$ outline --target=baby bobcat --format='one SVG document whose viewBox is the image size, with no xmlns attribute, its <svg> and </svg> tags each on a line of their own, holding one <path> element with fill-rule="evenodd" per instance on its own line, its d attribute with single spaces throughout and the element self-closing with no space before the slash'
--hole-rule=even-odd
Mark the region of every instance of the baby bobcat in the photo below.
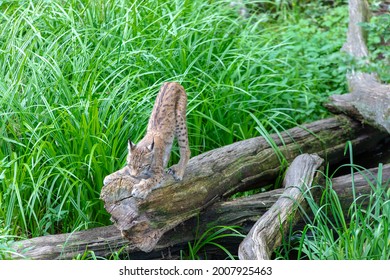
<svg viewBox="0 0 390 280">
<path fill-rule="evenodd" d="M 164 177 L 164 170 L 168 163 L 174 137 L 175 135 L 180 149 L 180 159 L 178 164 L 173 166 L 167 170 L 167 173 L 172 174 L 175 180 L 182 180 L 190 154 L 186 122 L 186 112 L 187 96 L 184 89 L 180 84 L 173 82 L 166 82 L 161 88 L 157 96 L 149 121 L 146 134 L 142 140 L 136 145 L 129 140 L 128 145 L 127 165 L 120 170 L 104 178 L 104 185 L 106 185 L 115 179 L 125 176 L 131 176 L 142 180 L 133 186 L 132 195 L 139 198 L 145 198 L 152 190 L 160 185 Z"/>
</svg>

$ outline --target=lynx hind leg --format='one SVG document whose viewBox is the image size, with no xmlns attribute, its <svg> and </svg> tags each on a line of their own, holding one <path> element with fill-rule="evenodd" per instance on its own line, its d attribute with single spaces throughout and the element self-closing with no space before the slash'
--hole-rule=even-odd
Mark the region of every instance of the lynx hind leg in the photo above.
<svg viewBox="0 0 390 280">
<path fill-rule="evenodd" d="M 172 175 L 176 180 L 182 180 L 185 172 L 186 166 L 189 160 L 190 156 L 190 151 L 188 138 L 188 134 L 186 120 L 186 114 L 187 98 L 186 94 L 183 89 L 180 93 L 177 103 L 176 110 L 176 116 L 175 114 L 176 121 L 175 130 L 174 132 L 179 146 L 180 154 L 180 158 L 179 163 L 171 167 L 167 172 Z"/>
</svg>

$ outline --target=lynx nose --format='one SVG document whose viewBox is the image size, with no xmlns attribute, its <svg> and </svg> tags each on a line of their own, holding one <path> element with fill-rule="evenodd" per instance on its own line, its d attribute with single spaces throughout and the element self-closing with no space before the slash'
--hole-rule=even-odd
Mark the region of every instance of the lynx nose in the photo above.
<svg viewBox="0 0 390 280">
<path fill-rule="evenodd" d="M 137 177 L 138 174 L 137 173 L 135 170 L 130 170 L 130 172 L 129 172 L 132 177 Z"/>
</svg>

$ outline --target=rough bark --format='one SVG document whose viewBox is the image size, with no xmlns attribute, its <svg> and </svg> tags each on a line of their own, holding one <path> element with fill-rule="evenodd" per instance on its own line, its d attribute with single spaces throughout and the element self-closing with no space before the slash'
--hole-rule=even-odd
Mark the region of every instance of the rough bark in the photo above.
<svg viewBox="0 0 390 280">
<path fill-rule="evenodd" d="M 195 238 L 195 229 L 201 234 L 209 227 L 217 225 L 247 225 L 252 226 L 278 199 L 285 189 L 274 190 L 228 201 L 217 202 L 200 213 L 199 217 L 191 219 L 165 234 L 158 244 L 153 252 L 147 254 L 140 252 L 125 239 L 121 235 L 120 231 L 114 226 L 101 227 L 78 232 L 38 237 L 26 240 L 15 242 L 13 246 L 17 254 L 10 256 L 14 258 L 43 259 L 71 259 L 83 254 L 90 249 L 97 256 L 106 257 L 122 248 L 124 253 L 130 254 L 130 259 L 151 258 L 159 258 L 166 257 L 182 249 L 185 244 Z M 345 175 L 332 179 L 332 186 L 338 195 L 342 206 L 346 212 L 353 200 L 351 185 L 352 175 Z M 360 195 L 369 195 L 372 190 L 368 183 L 376 184 L 378 168 L 374 168 L 362 173 L 354 173 L 355 192 Z M 384 184 L 390 180 L 390 164 L 383 166 L 382 175 L 382 180 Z"/>
<path fill-rule="evenodd" d="M 298 207 L 302 207 L 304 200 L 304 193 L 310 190 L 316 174 L 316 172 L 323 162 L 323 159 L 314 154 L 310 155 L 304 154 L 296 158 L 288 169 L 283 183 L 285 190 L 282 195 L 272 206 L 255 224 L 240 245 L 238 253 L 240 259 L 245 260 L 266 260 L 270 259 L 271 255 L 275 248 L 281 244 L 283 233 L 288 232 L 288 227 L 295 224 L 299 219 L 298 212 Z"/>
<path fill-rule="evenodd" d="M 368 128 L 363 128 L 357 123 L 348 118 L 343 117 L 323 120 L 291 129 L 280 134 L 281 138 L 276 134 L 270 136 L 269 140 L 259 137 L 239 142 L 207 152 L 191 159 L 188 165 L 184 179 L 180 182 L 175 182 L 168 174 L 161 187 L 152 191 L 144 201 L 131 196 L 132 181 L 125 178 L 114 181 L 102 188 L 101 196 L 107 209 L 116 225 L 133 245 L 144 251 L 151 251 L 164 233 L 192 217 L 197 215 L 208 206 L 214 203 L 224 196 L 255 186 L 264 186 L 273 182 L 283 169 L 281 158 L 285 158 L 285 163 L 291 162 L 295 157 L 302 153 L 317 153 L 331 163 L 340 160 L 343 156 L 344 147 L 347 140 L 352 140 L 356 152 L 361 152 L 376 145 L 383 135 Z M 276 152 L 270 145 L 271 141 L 281 152 Z"/>
<path fill-rule="evenodd" d="M 390 133 L 390 85 L 381 84 L 375 73 L 365 73 L 353 70 L 347 74 L 347 79 L 350 93 L 343 95 L 335 95 L 331 96 L 330 101 L 326 106 L 330 111 L 337 113 L 343 113 L 359 120 L 364 121 L 377 128 Z M 349 0 L 349 23 L 346 43 L 344 45 L 342 50 L 354 57 L 358 59 L 365 59 L 369 55 L 365 40 L 366 35 L 360 23 L 369 21 L 369 9 L 366 0 Z"/>
</svg>

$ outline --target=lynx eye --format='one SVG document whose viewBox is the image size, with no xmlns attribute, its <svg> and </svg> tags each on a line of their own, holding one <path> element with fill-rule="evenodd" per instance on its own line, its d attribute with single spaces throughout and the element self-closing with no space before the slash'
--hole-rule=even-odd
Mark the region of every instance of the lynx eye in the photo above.
<svg viewBox="0 0 390 280">
<path fill-rule="evenodd" d="M 143 169 L 150 169 L 150 165 L 145 165 L 144 164 Z"/>
</svg>

